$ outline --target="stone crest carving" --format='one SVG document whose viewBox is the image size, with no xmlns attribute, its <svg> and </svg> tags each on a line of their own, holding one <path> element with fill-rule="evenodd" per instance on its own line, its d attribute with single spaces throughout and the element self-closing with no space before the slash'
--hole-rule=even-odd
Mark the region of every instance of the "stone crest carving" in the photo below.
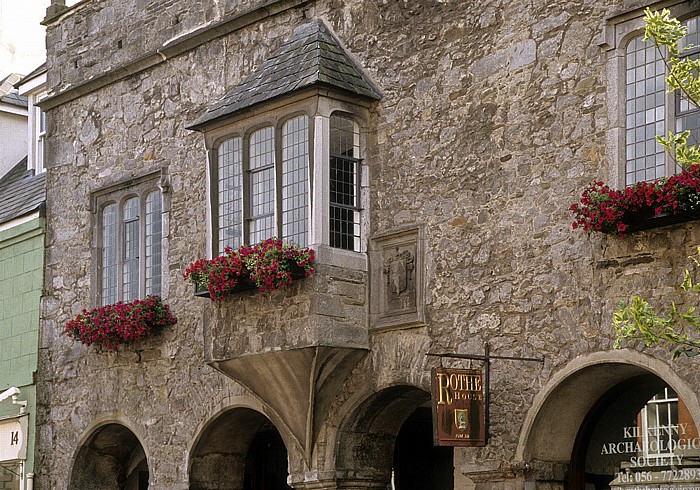
<svg viewBox="0 0 700 490">
<path fill-rule="evenodd" d="M 415 256 L 411 251 L 407 250 L 400 251 L 396 246 L 396 253 L 394 253 L 384 260 L 384 274 L 386 275 L 387 287 L 385 291 L 387 305 L 390 310 L 403 310 L 414 306 L 415 294 Z"/>
<path fill-rule="evenodd" d="M 409 327 L 424 324 L 423 305 L 423 259 L 422 230 L 418 227 L 411 227 L 373 237 L 371 251 L 371 268 L 372 276 L 370 297 L 371 317 L 372 327 L 377 329 Z"/>
</svg>

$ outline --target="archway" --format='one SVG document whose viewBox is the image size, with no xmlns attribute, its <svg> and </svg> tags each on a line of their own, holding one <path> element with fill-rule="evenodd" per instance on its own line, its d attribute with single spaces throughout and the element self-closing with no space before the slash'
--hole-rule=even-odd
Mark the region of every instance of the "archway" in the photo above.
<svg viewBox="0 0 700 490">
<path fill-rule="evenodd" d="M 146 457 L 143 447 L 131 430 L 121 424 L 111 423 L 98 428 L 79 449 L 76 458 L 71 475 L 69 488 L 73 490 L 147 490 L 149 483 L 149 471 Z"/>
<path fill-rule="evenodd" d="M 339 484 L 339 488 L 360 486 L 367 488 L 385 490 L 389 484 L 397 490 L 424 490 L 452 488 L 454 469 L 452 448 L 432 446 L 432 415 L 428 403 L 430 399 L 429 393 L 412 386 L 394 386 L 376 393 L 363 402 L 345 421 L 339 435 L 337 459 L 339 474 L 345 477 Z"/>
<path fill-rule="evenodd" d="M 695 424 L 691 414 L 698 414 L 698 396 L 664 362 L 630 351 L 619 353 L 600 353 L 576 360 L 552 379 L 537 398 L 526 419 L 518 448 L 518 459 L 522 459 L 526 480 L 546 481 L 549 487 L 573 490 L 604 490 L 613 487 L 625 487 L 619 483 L 634 483 L 628 478 L 651 478 L 650 483 L 669 483 L 659 480 L 662 469 L 671 468 L 671 456 L 675 454 L 669 445 L 687 445 L 692 438 L 698 446 Z M 666 439 L 664 452 L 650 452 L 649 448 L 660 448 L 658 440 L 649 447 L 648 431 L 676 433 Z M 656 419 L 649 425 L 645 419 L 651 413 Z M 648 459 L 651 454 L 665 459 Z M 646 468 L 651 460 L 654 467 Z M 679 436 L 681 429 L 688 432 Z"/>
<path fill-rule="evenodd" d="M 287 484 L 288 466 L 287 449 L 279 432 L 267 417 L 254 410 L 246 408 L 236 408 L 223 412 L 206 426 L 192 452 L 190 467 L 190 490 L 291 490 Z"/>
</svg>

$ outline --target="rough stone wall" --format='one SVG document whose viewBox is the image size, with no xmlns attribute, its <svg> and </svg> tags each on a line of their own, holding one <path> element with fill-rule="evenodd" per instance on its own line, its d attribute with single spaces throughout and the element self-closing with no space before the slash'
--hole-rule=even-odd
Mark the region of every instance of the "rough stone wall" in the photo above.
<svg viewBox="0 0 700 490">
<path fill-rule="evenodd" d="M 242 47 L 240 37 L 226 37 L 170 62 L 59 107 L 51 112 L 47 209 L 51 222 L 47 229 L 46 292 L 43 302 L 43 319 L 40 386 L 41 461 L 37 484 L 44 488 L 66 488 L 65 471 L 72 466 L 79 440 L 86 437 L 99 418 L 107 417 L 143 431 L 137 433 L 148 455 L 153 488 L 187 488 L 187 452 L 200 427 L 226 400 L 243 393 L 243 389 L 205 364 L 202 330 L 202 310 L 210 302 L 192 296 L 191 285 L 182 280 L 184 270 L 194 259 L 205 256 L 205 151 L 202 136 L 184 129 L 207 105 L 221 96 L 245 74 L 243 65 L 253 67 L 250 45 L 256 46 L 257 59 L 267 52 L 268 39 L 282 40 L 294 18 L 301 18 L 300 11 L 270 19 L 263 29 L 243 32 L 253 38 Z M 91 192 L 167 167 L 171 183 L 168 227 L 164 229 L 167 258 L 164 298 L 180 321 L 162 336 L 117 354 L 100 353 L 73 342 L 61 334 L 65 322 L 92 305 L 91 279 L 94 265 Z M 99 52 L 109 61 L 110 30 L 103 37 L 95 35 L 82 41 L 106 47 Z M 49 56 L 52 62 L 64 55 L 67 44 L 54 44 Z M 49 28 L 49 37 L 68 34 L 65 23 Z M 122 34 L 131 30 L 122 25 Z"/>
<path fill-rule="evenodd" d="M 189 2 L 185 4 L 176 0 L 129 0 L 124 2 L 94 1 L 81 5 L 79 14 L 69 16 L 62 22 L 61 29 L 48 30 L 46 43 L 51 46 L 62 45 L 64 49 L 50 57 L 47 66 L 49 70 L 48 89 L 61 89 L 100 75 L 114 68 L 142 57 L 146 53 L 156 51 L 173 39 L 186 35 L 204 25 L 215 23 L 228 16 L 243 12 L 262 3 L 256 0 L 226 0 L 211 2 Z"/>
<path fill-rule="evenodd" d="M 403 383 L 429 389 L 429 368 L 436 363 L 424 352 L 482 353 L 486 340 L 495 354 L 544 357 L 544 364 L 502 361 L 492 365 L 490 446 L 462 451 L 466 466 L 493 472 L 495 481 L 513 476 L 512 463 L 524 418 L 537 393 L 565 365 L 579 356 L 611 349 L 610 314 L 618 301 L 637 291 L 659 301 L 674 300 L 686 259 L 700 239 L 700 229 L 691 224 L 645 232 L 626 239 L 587 237 L 571 230 L 568 208 L 586 184 L 607 174 L 613 158 L 607 152 L 606 54 L 594 42 L 606 17 L 632 5 L 628 2 L 492 0 L 479 2 L 433 1 L 319 0 L 200 46 L 193 51 L 53 109 L 49 114 L 48 243 L 40 381 L 42 461 L 38 464 L 41 488 L 66 488 L 61 479 L 72 460 L 79 440 L 104 413 L 137 426 L 151 466 L 152 488 L 187 488 L 187 451 L 203 423 L 221 403 L 244 390 L 204 364 L 202 315 L 210 305 L 192 296 L 181 272 L 205 251 L 205 153 L 201 136 L 183 129 L 210 103 L 217 100 L 262 60 L 304 18 L 323 18 L 382 90 L 385 98 L 374 107 L 369 143 L 371 233 L 382 233 L 418 222 L 426 224 L 426 327 L 371 335 L 371 354 L 358 366 L 336 402 L 316 449 L 316 466 L 329 472 L 333 464 L 333 431 L 362 394 Z M 165 166 L 171 177 L 166 298 L 180 322 L 163 336 L 118 354 L 95 353 L 59 335 L 64 322 L 90 304 L 93 249 L 89 192 Z M 141 3 L 95 1 L 49 29 L 49 85 L 56 91 L 158 46 L 183 30 Z M 192 26 L 248 7 L 255 1 L 189 7 L 191 2 L 166 2 L 174 17 L 184 11 Z M 700 374 L 691 360 L 679 360 L 672 365 L 679 377 L 700 392 Z M 141 35 L 143 39 L 123 43 L 124 56 L 113 54 L 115 41 Z M 71 62 L 81 56 L 94 58 L 90 65 Z M 666 363 L 666 351 L 652 351 Z"/>
</svg>

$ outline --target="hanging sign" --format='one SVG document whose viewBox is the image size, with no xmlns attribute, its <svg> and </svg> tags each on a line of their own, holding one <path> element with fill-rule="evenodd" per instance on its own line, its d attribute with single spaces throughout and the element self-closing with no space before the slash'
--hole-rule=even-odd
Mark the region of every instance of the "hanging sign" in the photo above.
<svg viewBox="0 0 700 490">
<path fill-rule="evenodd" d="M 18 418 L 13 418 L 4 420 L 0 420 L 0 462 L 21 459 L 26 459 L 27 445 L 27 438 L 28 418 L 26 415 Z"/>
<path fill-rule="evenodd" d="M 432 399 L 434 444 L 441 446 L 486 446 L 486 414 L 483 371 L 479 369 L 466 369 L 432 368 Z"/>
</svg>

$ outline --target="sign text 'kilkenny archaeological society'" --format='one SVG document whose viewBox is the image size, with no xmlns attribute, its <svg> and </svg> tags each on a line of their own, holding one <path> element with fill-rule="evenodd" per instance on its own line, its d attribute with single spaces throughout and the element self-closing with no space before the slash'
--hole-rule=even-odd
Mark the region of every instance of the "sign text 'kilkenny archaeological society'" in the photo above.
<svg viewBox="0 0 700 490">
<path fill-rule="evenodd" d="M 442 446 L 486 446 L 485 402 L 484 381 L 482 371 L 477 369 L 463 369 L 433 368 L 432 373 L 432 399 L 434 444 Z"/>
</svg>

